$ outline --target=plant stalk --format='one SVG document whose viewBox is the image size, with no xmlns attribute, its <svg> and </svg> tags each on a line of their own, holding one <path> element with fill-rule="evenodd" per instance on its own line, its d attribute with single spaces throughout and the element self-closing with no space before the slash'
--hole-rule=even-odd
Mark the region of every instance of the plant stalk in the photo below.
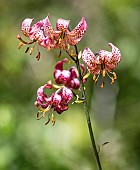
<svg viewBox="0 0 140 170">
<path fill-rule="evenodd" d="M 83 77 L 82 77 L 80 65 L 78 57 L 78 50 L 76 45 L 75 44 L 75 49 L 77 56 L 77 58 L 75 64 L 76 62 L 76 67 L 77 67 L 80 79 L 81 85 L 81 90 L 83 102 L 85 115 L 86 117 L 88 128 L 89 132 L 92 145 L 92 146 L 94 153 L 96 161 L 98 168 L 98 170 L 102 170 L 102 168 L 99 156 L 97 149 L 94 135 L 91 122 L 90 117 L 90 116 L 89 112 L 86 98 L 85 87 L 83 81 Z"/>
</svg>

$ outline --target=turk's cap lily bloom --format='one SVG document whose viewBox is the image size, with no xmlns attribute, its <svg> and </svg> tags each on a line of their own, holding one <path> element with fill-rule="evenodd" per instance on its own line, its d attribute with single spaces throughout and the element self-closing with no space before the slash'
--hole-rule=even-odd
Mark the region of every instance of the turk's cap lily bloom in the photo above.
<svg viewBox="0 0 140 170">
<path fill-rule="evenodd" d="M 105 77 L 106 73 L 111 79 L 111 84 L 113 84 L 115 79 L 116 79 L 116 73 L 111 71 L 117 66 L 121 59 L 121 54 L 119 49 L 111 43 L 109 43 L 109 45 L 112 49 L 112 51 L 111 52 L 104 50 L 100 50 L 99 53 L 95 53 L 97 54 L 97 58 L 94 54 L 89 48 L 85 48 L 84 52 L 83 50 L 82 58 L 85 63 L 86 64 L 88 69 L 90 73 L 94 75 L 93 78 L 93 80 L 95 81 L 95 85 L 98 79 L 100 74 L 103 76 L 101 77 Z M 102 88 L 104 85 L 104 81 L 102 84 Z M 110 74 L 114 75 L 113 76 L 113 77 L 109 75 Z"/>
<path fill-rule="evenodd" d="M 47 108 L 48 106 L 52 104 L 52 96 L 49 96 L 46 94 L 44 92 L 45 89 L 52 89 L 52 85 L 48 84 L 44 84 L 46 85 L 40 87 L 39 89 L 38 87 L 37 94 L 37 100 L 38 104 L 40 104 L 43 108 Z"/>
<path fill-rule="evenodd" d="M 57 84 L 61 84 L 66 86 L 67 87 L 71 89 L 79 89 L 80 85 L 80 82 L 78 78 L 78 74 L 75 67 L 71 67 L 67 70 L 64 70 L 63 67 L 64 63 L 68 62 L 68 60 L 66 57 L 64 60 L 60 61 L 58 61 L 55 67 L 54 75 L 55 81 Z"/>
<path fill-rule="evenodd" d="M 52 101 L 53 101 L 53 105 L 54 111 L 55 111 L 59 114 L 63 113 L 62 112 L 67 110 L 68 108 L 68 103 L 72 100 L 73 94 L 71 90 L 72 89 L 66 88 L 68 87 L 63 86 L 54 93 Z"/>
<path fill-rule="evenodd" d="M 58 19 L 56 23 L 56 30 L 54 30 L 49 20 L 49 17 L 46 17 L 45 20 L 44 29 L 44 33 L 45 31 L 46 35 L 52 38 L 53 36 L 56 41 L 56 46 L 61 49 L 63 49 L 65 50 L 69 48 L 69 44 L 70 45 L 74 46 L 75 45 L 81 40 L 85 33 L 87 29 L 87 23 L 84 17 L 82 17 L 82 18 L 78 25 L 71 31 L 69 31 L 69 26 L 70 20 L 66 20 L 61 18 Z"/>
<path fill-rule="evenodd" d="M 42 46 L 48 50 L 48 51 L 53 48 L 55 48 L 55 40 L 51 38 L 44 34 L 44 19 L 43 19 L 36 23 L 32 26 L 31 27 L 32 21 L 35 19 L 27 18 L 22 22 L 21 31 L 25 36 L 29 38 L 29 41 L 27 42 L 22 39 L 20 35 L 17 35 L 17 37 L 20 41 L 19 48 L 20 49 L 22 45 L 28 45 L 28 46 L 25 52 L 27 53 L 29 50 L 30 47 L 30 55 L 31 55 L 36 44 L 37 43 L 41 46 Z M 35 44 L 32 46 L 31 48 L 31 44 Z M 38 53 L 40 53 L 39 50 Z"/>
<path fill-rule="evenodd" d="M 54 92 L 49 96 L 45 93 L 45 89 L 52 89 L 53 86 L 50 84 L 45 84 L 45 85 L 40 87 L 37 91 L 37 101 L 35 102 L 35 106 L 37 106 L 39 111 L 38 110 L 37 117 L 38 120 L 45 116 L 45 115 L 49 110 L 53 111 L 51 112 L 52 116 L 52 122 L 53 126 L 55 122 L 54 116 L 54 113 L 52 112 L 56 111 L 59 115 L 60 114 L 68 109 L 68 105 L 70 101 L 71 101 L 73 97 L 73 93 L 72 90 L 64 86 L 60 87 L 59 89 Z M 48 115 L 48 120 L 46 123 L 47 125 L 50 120 L 49 115 L 48 113 Z M 42 114 L 39 118 L 39 113 L 43 113 Z"/>
</svg>

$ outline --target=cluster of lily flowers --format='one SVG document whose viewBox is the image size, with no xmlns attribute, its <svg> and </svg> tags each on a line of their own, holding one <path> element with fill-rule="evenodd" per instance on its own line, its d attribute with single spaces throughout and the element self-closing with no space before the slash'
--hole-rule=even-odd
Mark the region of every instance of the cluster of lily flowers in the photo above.
<svg viewBox="0 0 140 170">
<path fill-rule="evenodd" d="M 26 49 L 25 53 L 30 52 L 30 56 L 37 45 L 38 53 L 36 57 L 38 61 L 40 59 L 40 55 L 39 46 L 46 48 L 48 52 L 53 49 L 59 48 L 60 52 L 59 57 L 61 56 L 62 51 L 66 51 L 68 55 L 76 64 L 77 58 L 79 61 L 81 57 L 84 63 L 85 63 L 86 67 L 82 64 L 79 65 L 81 72 L 80 76 L 76 66 L 72 66 L 68 69 L 63 69 L 63 65 L 70 62 L 67 57 L 62 60 L 57 62 L 54 73 L 55 84 L 49 81 L 45 85 L 40 87 L 37 91 L 37 99 L 34 105 L 38 107 L 37 119 L 41 119 L 50 109 L 51 111 L 51 117 L 53 126 L 55 122 L 54 115 L 54 110 L 59 114 L 68 109 L 68 105 L 74 95 L 77 99 L 75 100 L 78 101 L 78 95 L 75 94 L 75 90 L 81 91 L 80 90 L 81 83 L 85 83 L 89 75 L 92 74 L 93 78 L 94 84 L 96 84 L 98 80 L 100 75 L 104 78 L 107 74 L 111 80 L 111 84 L 113 84 L 117 77 L 115 72 L 112 70 L 117 66 L 121 59 L 121 54 L 119 49 L 111 43 L 108 44 L 112 48 L 111 52 L 105 50 L 101 50 L 94 54 L 89 48 L 85 48 L 83 52 L 78 54 L 73 52 L 70 46 L 76 46 L 80 41 L 84 35 L 87 29 L 87 22 L 83 16 L 81 20 L 75 28 L 70 32 L 69 26 L 70 20 L 66 20 L 61 18 L 58 19 L 56 23 L 56 30 L 54 30 L 49 19 L 49 15 L 46 18 L 39 21 L 32 26 L 31 25 L 34 19 L 28 18 L 22 22 L 21 31 L 30 41 L 24 41 L 19 33 L 17 37 L 20 41 L 18 48 L 20 49 L 23 45 L 27 45 L 27 49 Z M 56 90 L 50 97 L 45 93 L 45 89 L 52 89 L 55 88 Z M 50 114 L 48 113 L 48 121 L 45 123 L 48 124 L 50 120 Z M 104 87 L 104 81 L 102 81 L 101 87 Z"/>
</svg>

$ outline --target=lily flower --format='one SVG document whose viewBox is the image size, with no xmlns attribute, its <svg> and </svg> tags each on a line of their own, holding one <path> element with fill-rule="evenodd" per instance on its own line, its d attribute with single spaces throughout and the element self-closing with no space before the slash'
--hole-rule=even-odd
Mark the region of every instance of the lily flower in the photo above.
<svg viewBox="0 0 140 170">
<path fill-rule="evenodd" d="M 68 108 L 68 103 L 72 100 L 73 94 L 71 90 L 72 89 L 66 88 L 68 87 L 63 86 L 54 93 L 52 101 L 53 101 L 53 105 L 54 111 L 55 111 L 59 114 L 63 113 L 62 112 L 67 110 Z"/>
<path fill-rule="evenodd" d="M 87 24 L 85 19 L 83 16 L 82 18 L 78 25 L 71 31 L 69 31 L 69 26 L 70 20 L 66 20 L 61 18 L 58 19 L 56 23 L 56 32 L 53 28 L 49 20 L 49 17 L 46 17 L 44 27 L 44 31 L 48 37 L 54 37 L 54 38 L 56 41 L 56 46 L 61 49 L 65 49 L 63 50 L 69 49 L 70 44 L 71 45 L 73 46 L 75 45 L 81 40 L 85 33 L 87 29 Z"/>
<path fill-rule="evenodd" d="M 64 86 L 61 87 L 56 91 L 51 94 L 51 96 L 49 96 L 43 91 L 46 89 L 52 89 L 53 86 L 50 84 L 45 84 L 45 85 L 40 87 L 37 91 L 37 101 L 35 102 L 35 106 L 37 106 L 39 111 L 38 110 L 37 117 L 38 120 L 45 117 L 45 115 L 49 110 L 53 111 L 51 112 L 52 118 L 52 125 L 54 125 L 55 121 L 54 115 L 54 111 L 55 111 L 59 114 L 60 114 L 68 109 L 68 104 L 72 99 L 73 95 L 72 90 Z M 50 119 L 50 114 L 48 114 L 48 120 L 45 125 L 49 123 Z M 39 114 L 42 113 L 42 114 L 40 117 Z"/>
<path fill-rule="evenodd" d="M 31 25 L 31 24 L 34 19 L 28 18 L 26 19 L 22 22 L 21 31 L 25 36 L 29 38 L 29 41 L 25 41 L 20 37 L 22 36 L 18 34 L 17 37 L 20 41 L 19 48 L 20 49 L 22 45 L 28 45 L 27 49 L 26 49 L 25 53 L 27 53 L 29 49 L 30 48 L 30 55 L 31 55 L 36 44 L 37 43 L 41 46 L 45 47 L 46 48 L 48 49 L 46 50 L 51 50 L 49 49 L 54 48 L 54 40 L 50 39 L 48 36 L 44 35 L 44 27 L 43 29 L 44 23 L 44 19 L 43 19 L 36 23 L 32 26 Z M 40 56 L 40 52 L 38 50 L 38 54 L 37 58 L 38 60 Z M 30 44 L 34 44 L 31 48 L 30 47 L 32 45 Z"/>
<path fill-rule="evenodd" d="M 94 75 L 93 78 L 93 79 L 96 85 L 98 79 L 100 75 L 101 74 L 104 79 L 105 75 L 108 75 L 111 80 L 111 83 L 112 85 L 117 77 L 115 72 L 112 72 L 113 69 L 117 66 L 121 59 L 121 54 L 119 49 L 111 43 L 108 45 L 112 47 L 112 52 L 111 52 L 104 50 L 100 50 L 99 53 L 96 53 L 97 57 L 94 54 L 89 48 L 85 48 L 84 52 L 83 50 L 82 58 L 86 65 L 87 65 L 89 72 L 90 73 Z M 104 83 L 103 81 L 101 87 L 104 87 Z M 112 75 L 114 76 L 109 76 Z"/>
</svg>

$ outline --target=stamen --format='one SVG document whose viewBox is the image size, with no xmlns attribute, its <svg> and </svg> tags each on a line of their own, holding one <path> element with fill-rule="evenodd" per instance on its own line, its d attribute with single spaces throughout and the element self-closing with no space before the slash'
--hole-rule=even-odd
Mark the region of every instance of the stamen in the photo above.
<svg viewBox="0 0 140 170">
<path fill-rule="evenodd" d="M 51 106 L 50 104 L 46 109 L 43 109 L 39 104 L 35 105 L 37 106 L 40 111 L 38 111 L 37 116 L 37 120 L 41 120 L 40 119 L 45 117 L 46 112 L 48 112 L 50 110 Z M 42 112 L 44 113 L 39 117 L 39 113 Z M 36 102 L 34 103 L 36 104 Z"/>
<path fill-rule="evenodd" d="M 24 44 L 28 44 L 29 45 L 34 43 L 35 41 L 36 43 L 36 40 L 30 41 L 32 42 L 27 42 L 23 40 L 19 34 L 15 37 L 18 39 Z"/>
<path fill-rule="evenodd" d="M 61 49 L 58 56 L 58 59 L 61 55 L 62 53 Z"/>
<path fill-rule="evenodd" d="M 37 61 L 39 61 L 40 57 L 40 52 L 38 52 L 37 57 L 36 55 Z"/>
<path fill-rule="evenodd" d="M 47 125 L 50 121 L 50 114 L 48 114 L 48 121 L 44 124 Z"/>
<path fill-rule="evenodd" d="M 58 45 L 60 45 L 62 40 L 63 39 L 59 38 L 58 43 Z"/>
<path fill-rule="evenodd" d="M 117 77 L 117 76 L 115 72 L 113 72 L 114 78 L 116 81 Z"/>
<path fill-rule="evenodd" d="M 30 54 L 31 56 L 34 48 L 32 47 L 30 50 Z"/>
<path fill-rule="evenodd" d="M 71 45 L 67 44 L 67 50 L 70 50 L 70 46 Z"/>
<path fill-rule="evenodd" d="M 25 52 L 26 54 L 29 50 L 29 47 L 28 46 Z"/>
<path fill-rule="evenodd" d="M 117 76 L 115 72 L 110 72 L 108 73 L 113 74 L 115 81 L 117 78 Z"/>
<path fill-rule="evenodd" d="M 42 112 L 45 110 L 41 107 L 40 106 L 37 101 L 35 101 L 34 105 L 38 107 L 39 111 L 43 111 Z"/>
<path fill-rule="evenodd" d="M 94 75 L 93 78 L 94 82 L 96 79 L 96 75 Z"/>
<path fill-rule="evenodd" d="M 112 82 L 111 80 L 111 84 L 115 83 L 114 82 L 114 78 L 111 78 Z"/>
<path fill-rule="evenodd" d="M 19 49 L 24 45 L 21 41 L 18 46 L 18 50 Z"/>
<path fill-rule="evenodd" d="M 32 53 L 36 45 L 36 41 L 34 44 L 34 45 L 30 50 L 30 55 L 32 55 Z M 37 45 L 38 49 L 37 47 L 39 53 L 39 47 Z"/>
<path fill-rule="evenodd" d="M 48 121 L 44 124 L 46 125 L 50 122 L 50 118 L 48 118 Z"/>
<path fill-rule="evenodd" d="M 104 80 L 101 85 L 101 88 L 104 88 Z"/>
<path fill-rule="evenodd" d="M 53 127 L 55 123 L 55 118 L 53 112 L 52 114 L 52 123 Z"/>
<path fill-rule="evenodd" d="M 93 77 L 94 83 L 96 85 L 99 78 L 100 74 L 98 74 L 97 78 L 95 74 Z"/>
<path fill-rule="evenodd" d="M 106 71 L 104 68 L 102 71 L 102 76 L 105 77 Z"/>
<path fill-rule="evenodd" d="M 37 115 L 37 119 L 39 117 L 39 113 L 40 113 L 38 110 Z"/>
<path fill-rule="evenodd" d="M 108 72 L 110 73 L 107 72 L 108 77 L 111 79 L 111 84 L 113 84 L 117 78 L 116 73 L 114 72 Z M 113 75 L 113 77 L 110 76 L 109 73 Z"/>
</svg>

